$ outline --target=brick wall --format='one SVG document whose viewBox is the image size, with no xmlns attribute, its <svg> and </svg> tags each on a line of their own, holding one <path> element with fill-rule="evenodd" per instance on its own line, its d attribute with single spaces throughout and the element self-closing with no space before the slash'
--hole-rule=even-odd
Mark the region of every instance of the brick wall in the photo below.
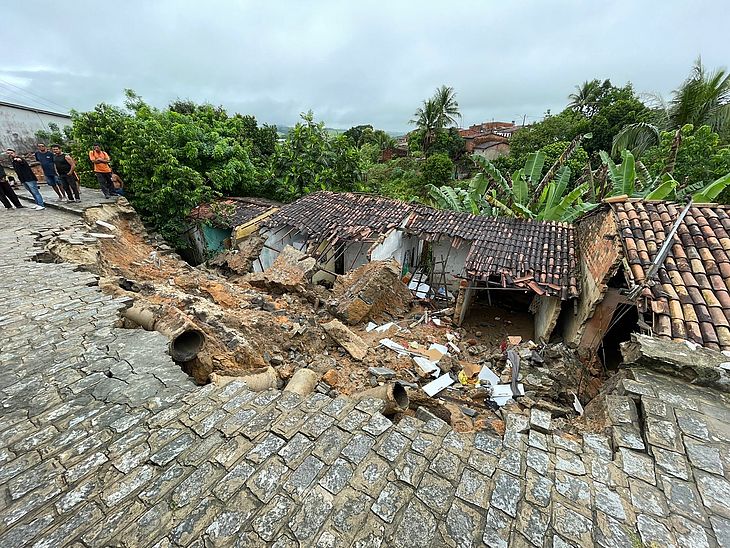
<svg viewBox="0 0 730 548">
<path fill-rule="evenodd" d="M 614 216 L 607 208 L 585 218 L 577 225 L 576 234 L 578 249 L 580 294 L 577 304 L 577 312 L 567 318 L 564 328 L 564 337 L 567 342 L 578 346 L 582 346 L 585 326 L 595 312 L 597 306 L 603 299 L 607 289 L 607 282 L 617 272 L 623 253 Z"/>
</svg>

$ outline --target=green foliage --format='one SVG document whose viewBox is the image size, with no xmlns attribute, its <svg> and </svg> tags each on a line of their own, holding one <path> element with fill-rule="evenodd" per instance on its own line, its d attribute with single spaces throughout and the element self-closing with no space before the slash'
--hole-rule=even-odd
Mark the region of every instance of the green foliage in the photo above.
<svg viewBox="0 0 730 548">
<path fill-rule="evenodd" d="M 713 132 L 709 126 L 705 125 L 696 129 L 691 125 L 685 125 L 681 130 L 681 143 L 678 149 L 673 171 L 674 178 L 689 185 L 701 184 L 705 185 L 730 172 L 730 147 L 720 145 L 719 135 Z M 662 132 L 660 144 L 646 151 L 642 158 L 643 162 L 651 172 L 658 173 L 666 170 L 675 134 L 674 130 Z"/>
<path fill-rule="evenodd" d="M 386 163 L 371 165 L 365 174 L 365 181 L 369 191 L 405 201 L 411 201 L 424 198 L 426 191 L 421 178 L 420 169 L 422 162 L 410 157 L 396 158 Z"/>
<path fill-rule="evenodd" d="M 36 140 L 40 143 L 45 143 L 49 149 L 52 144 L 58 144 L 65 150 L 68 146 L 72 138 L 72 125 L 65 126 L 61 129 L 56 123 L 50 122 L 48 125 L 48 130 L 40 130 L 35 133 Z"/>
<path fill-rule="evenodd" d="M 445 129 L 456 125 L 461 116 L 454 89 L 443 85 L 434 92 L 432 97 L 423 101 L 422 106 L 418 108 L 409 123 L 416 125 L 418 132 L 409 137 L 409 149 L 422 151 L 427 156 L 431 154 L 445 152 L 451 155 L 452 145 L 442 142 L 438 147 L 434 147 L 439 138 L 443 134 Z M 447 136 L 447 140 L 454 138 Z M 463 139 L 462 144 L 461 149 L 463 149 Z"/>
<path fill-rule="evenodd" d="M 374 129 L 372 125 L 364 125 L 354 126 L 344 132 L 343 135 L 350 139 L 355 147 L 360 148 L 366 145 L 377 147 L 378 152 L 395 146 L 395 140 L 389 134 L 382 130 Z"/>
<path fill-rule="evenodd" d="M 87 113 L 73 112 L 73 143 L 71 151 L 79 164 L 82 184 L 96 186 L 88 152 L 96 141 L 110 154 L 113 169 L 125 180 L 127 195 L 143 219 L 176 245 L 184 245 L 181 236 L 186 228 L 188 212 L 200 203 L 222 195 L 263 196 L 287 200 L 321 188 L 340 190 L 359 190 L 363 159 L 346 136 L 329 136 L 322 124 L 315 123 L 311 114 L 303 115 L 303 121 L 293 128 L 283 143 L 277 143 L 276 127 L 267 125 L 259 126 L 253 116 L 229 115 L 221 108 L 206 104 L 199 105 L 189 101 L 175 101 L 167 109 L 159 110 L 149 106 L 135 93 L 128 90 L 124 109 L 104 104 Z"/>
<path fill-rule="evenodd" d="M 268 181 L 272 190 L 278 198 L 288 201 L 319 190 L 358 191 L 364 190 L 362 184 L 362 158 L 349 137 L 342 135 L 332 137 L 326 130 L 323 122 L 318 123 L 314 121 L 313 112 L 300 115 L 303 120 L 291 129 L 283 143 L 278 144 L 271 163 L 273 177 Z"/>
<path fill-rule="evenodd" d="M 454 168 L 454 164 L 446 154 L 440 153 L 431 156 L 423 162 L 422 171 L 422 179 L 425 185 L 442 185 L 453 178 Z"/>
</svg>

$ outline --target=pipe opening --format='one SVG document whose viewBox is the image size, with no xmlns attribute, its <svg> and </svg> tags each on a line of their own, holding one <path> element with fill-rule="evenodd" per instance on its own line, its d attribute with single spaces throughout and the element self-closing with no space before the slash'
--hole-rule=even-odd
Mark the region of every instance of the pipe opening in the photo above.
<svg viewBox="0 0 730 548">
<path fill-rule="evenodd" d="M 172 339 L 170 343 L 170 351 L 171 355 L 174 360 L 183 362 L 191 360 L 200 352 L 205 340 L 203 334 L 199 331 L 190 329 L 184 331 Z"/>
<path fill-rule="evenodd" d="M 405 387 L 401 384 L 397 382 L 392 385 L 392 392 L 393 398 L 397 405 L 401 410 L 406 410 L 410 403 Z"/>
</svg>

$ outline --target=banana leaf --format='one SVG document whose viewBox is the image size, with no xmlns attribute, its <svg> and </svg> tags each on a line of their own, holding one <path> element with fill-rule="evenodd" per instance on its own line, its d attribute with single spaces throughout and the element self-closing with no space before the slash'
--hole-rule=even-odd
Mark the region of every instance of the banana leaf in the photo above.
<svg viewBox="0 0 730 548">
<path fill-rule="evenodd" d="M 530 184 L 536 185 L 541 175 L 544 165 L 545 159 L 545 155 L 543 151 L 539 151 L 528 154 L 524 167 L 525 178 Z"/>
<path fill-rule="evenodd" d="M 514 202 L 521 205 L 526 204 L 529 193 L 529 189 L 528 182 L 525 178 L 522 170 L 518 170 L 512 178 L 512 197 Z"/>
<path fill-rule="evenodd" d="M 643 196 L 646 200 L 663 200 L 674 194 L 676 188 L 678 183 L 669 173 L 666 173 L 661 176 L 661 182 Z"/>
<path fill-rule="evenodd" d="M 509 193 L 511 187 L 510 183 L 506 180 L 497 167 L 488 160 L 478 155 L 473 155 L 472 157 L 475 162 L 482 170 L 486 176 L 500 186 L 502 191 Z"/>
<path fill-rule="evenodd" d="M 692 201 L 699 203 L 704 203 L 713 202 L 717 197 L 730 183 L 730 173 L 728 173 L 708 185 L 698 192 L 692 195 Z"/>
</svg>

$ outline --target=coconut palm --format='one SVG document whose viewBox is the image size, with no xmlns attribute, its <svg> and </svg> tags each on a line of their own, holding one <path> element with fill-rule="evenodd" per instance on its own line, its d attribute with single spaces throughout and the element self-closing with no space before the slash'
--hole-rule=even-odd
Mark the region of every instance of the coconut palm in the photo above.
<svg viewBox="0 0 730 548">
<path fill-rule="evenodd" d="M 570 102 L 568 108 L 589 116 L 595 112 L 596 104 L 600 94 L 601 86 L 599 80 L 595 79 L 591 81 L 585 81 L 581 86 L 576 86 L 576 92 L 569 95 Z"/>
<path fill-rule="evenodd" d="M 426 152 L 434 141 L 437 133 L 447 127 L 457 125 L 457 120 L 461 118 L 458 104 L 455 98 L 455 92 L 453 88 L 443 85 L 437 89 L 432 97 L 423 101 L 423 105 L 417 109 L 409 123 L 414 124 L 424 133 L 423 142 L 423 148 Z"/>
<path fill-rule="evenodd" d="M 612 155 L 617 156 L 621 150 L 628 149 L 637 157 L 648 148 L 659 143 L 660 131 L 675 130 L 687 124 L 692 124 L 696 127 L 708 125 L 716 132 L 722 132 L 730 123 L 730 74 L 723 68 L 708 72 L 698 57 L 689 76 L 673 93 L 668 105 L 661 102 L 657 112 L 657 120 L 655 124 L 643 123 L 626 125 L 615 137 L 613 142 Z"/>
</svg>

